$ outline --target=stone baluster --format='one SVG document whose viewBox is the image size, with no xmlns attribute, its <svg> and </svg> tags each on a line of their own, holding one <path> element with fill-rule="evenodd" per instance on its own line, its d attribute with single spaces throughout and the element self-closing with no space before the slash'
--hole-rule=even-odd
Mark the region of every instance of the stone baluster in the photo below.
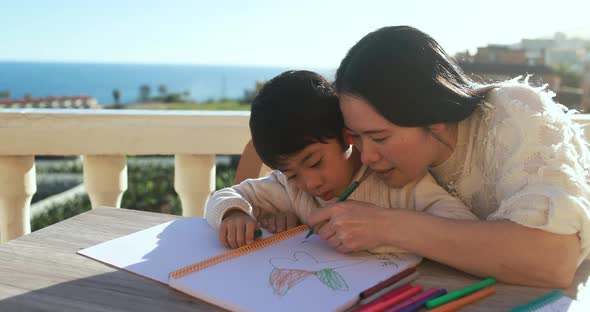
<svg viewBox="0 0 590 312">
<path fill-rule="evenodd" d="M 126 156 L 122 155 L 86 155 L 83 157 L 84 179 L 84 186 L 90 198 L 91 202 L 93 208 L 99 206 L 120 207 L 123 194 L 127 189 L 127 169 Z"/>
<path fill-rule="evenodd" d="M 34 156 L 0 156 L 0 242 L 5 242 L 23 235 L 30 233 L 30 207 L 31 199 L 36 191 L 36 177 Z"/>
<path fill-rule="evenodd" d="M 183 216 L 192 216 L 203 217 L 205 204 L 211 194 L 215 189 L 215 155 L 175 155 L 175 167 L 174 186 L 176 191 L 181 199 Z"/>
</svg>

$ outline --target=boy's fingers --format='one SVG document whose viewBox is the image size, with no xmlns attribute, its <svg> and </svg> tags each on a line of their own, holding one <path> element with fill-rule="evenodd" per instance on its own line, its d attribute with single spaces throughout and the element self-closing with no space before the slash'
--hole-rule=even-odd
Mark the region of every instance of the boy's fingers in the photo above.
<svg viewBox="0 0 590 312">
<path fill-rule="evenodd" d="M 228 243 L 231 248 L 235 248 L 237 247 L 236 240 L 236 225 L 234 224 L 227 226 L 227 233 L 226 238 Z"/>
<path fill-rule="evenodd" d="M 244 223 L 240 222 L 236 225 L 236 245 L 239 247 L 246 245 L 246 239 L 245 235 L 246 230 L 246 226 Z"/>
<path fill-rule="evenodd" d="M 218 233 L 220 242 L 227 248 L 231 248 L 230 247 L 227 240 L 227 225 L 224 223 L 222 223 L 220 227 L 220 229 Z"/>
<path fill-rule="evenodd" d="M 286 226 L 287 222 L 287 216 L 284 214 L 279 214 L 276 218 L 276 232 L 280 232 L 285 231 Z"/>
<path fill-rule="evenodd" d="M 257 227 L 257 224 L 254 222 L 248 222 L 246 225 L 246 243 L 249 244 L 253 243 L 254 241 L 254 233 Z"/>
<path fill-rule="evenodd" d="M 287 217 L 287 229 L 290 229 L 295 227 L 298 226 L 298 219 L 296 215 L 292 215 L 290 213 Z"/>
<path fill-rule="evenodd" d="M 272 216 L 274 217 L 269 217 L 268 227 L 268 231 L 272 233 L 276 233 L 276 217 Z"/>
</svg>

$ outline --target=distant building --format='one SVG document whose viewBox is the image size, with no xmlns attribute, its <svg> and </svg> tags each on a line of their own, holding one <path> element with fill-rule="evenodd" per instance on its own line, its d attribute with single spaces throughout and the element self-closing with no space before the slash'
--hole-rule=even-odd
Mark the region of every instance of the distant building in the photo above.
<svg viewBox="0 0 590 312">
<path fill-rule="evenodd" d="M 581 88 L 583 93 L 582 98 L 582 102 L 581 107 L 583 108 L 584 112 L 589 112 L 590 114 L 590 58 L 589 56 L 586 62 L 584 71 L 582 75 Z"/>
<path fill-rule="evenodd" d="M 62 97 L 47 97 L 35 98 L 13 99 L 0 99 L 0 108 L 51 108 L 74 109 L 98 109 L 102 108 L 94 97 L 86 96 L 66 96 Z"/>
<path fill-rule="evenodd" d="M 482 47 L 478 48 L 477 52 L 473 58 L 473 63 L 496 64 L 515 64 L 517 65 L 528 64 L 525 50 L 517 49 L 512 49 L 507 46 L 497 45 L 490 45 L 487 47 Z"/>
<path fill-rule="evenodd" d="M 478 82 L 490 82 L 501 81 L 513 78 L 517 76 L 521 76 L 532 75 L 531 81 L 539 84 L 543 84 L 547 83 L 552 90 L 558 90 L 560 87 L 561 78 L 549 67 L 542 65 L 513 64 L 499 63 L 468 63 L 460 62 L 459 64 L 465 73 L 466 73 L 473 79 Z"/>
<path fill-rule="evenodd" d="M 524 76 L 531 75 L 529 81 L 536 85 L 541 85 L 548 84 L 549 88 L 557 94 L 555 100 L 571 109 L 583 111 L 589 111 L 590 104 L 584 105 L 583 100 L 586 93 L 580 88 L 561 87 L 561 77 L 557 74 L 553 68 L 545 64 L 546 56 L 546 50 L 542 47 L 553 47 L 557 44 L 555 40 L 543 40 L 523 40 L 524 45 L 536 53 L 531 53 L 531 50 L 520 49 L 513 46 L 493 45 L 478 48 L 477 53 L 471 56 L 467 50 L 465 53 L 460 53 L 456 56 L 460 61 L 459 63 L 463 70 L 476 81 L 481 82 L 488 82 L 501 81 L 519 76 Z M 574 60 L 571 53 L 565 53 L 561 56 L 563 60 Z"/>
<path fill-rule="evenodd" d="M 590 53 L 590 40 L 578 38 L 568 38 L 564 33 L 556 33 L 553 38 L 547 39 L 523 39 L 520 43 L 512 45 L 512 48 L 525 50 L 529 61 L 535 64 L 544 64 L 553 67 L 563 64 L 567 64 L 578 73 L 583 72 L 583 61 Z"/>
</svg>

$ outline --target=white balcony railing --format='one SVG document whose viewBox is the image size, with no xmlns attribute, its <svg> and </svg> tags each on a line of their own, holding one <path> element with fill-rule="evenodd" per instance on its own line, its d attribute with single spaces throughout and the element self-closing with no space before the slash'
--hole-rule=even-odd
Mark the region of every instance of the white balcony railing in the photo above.
<svg viewBox="0 0 590 312">
<path fill-rule="evenodd" d="M 123 193 L 127 188 L 126 155 L 175 155 L 175 170 L 174 185 L 181 201 L 184 216 L 202 216 L 205 202 L 215 187 L 215 154 L 240 154 L 250 137 L 248 125 L 249 112 L 195 111 L 88 110 L 20 109 L 0 110 L 0 241 L 4 242 L 30 232 L 30 201 L 36 190 L 35 155 L 83 155 L 84 184 L 93 207 L 105 205 L 119 207 Z"/>
<path fill-rule="evenodd" d="M 4 242 L 30 232 L 30 201 L 36 190 L 35 155 L 83 155 L 84 185 L 94 208 L 101 205 L 119 207 L 123 193 L 127 188 L 126 155 L 175 155 L 175 189 L 181 200 L 184 216 L 202 216 L 205 202 L 215 187 L 215 154 L 240 154 L 250 137 L 248 125 L 249 112 L 237 112 L 105 110 L 0 109 L 0 241 Z M 590 115 L 576 115 L 575 120 L 582 124 L 590 124 Z M 590 137 L 590 127 L 586 127 L 586 136 Z"/>
</svg>

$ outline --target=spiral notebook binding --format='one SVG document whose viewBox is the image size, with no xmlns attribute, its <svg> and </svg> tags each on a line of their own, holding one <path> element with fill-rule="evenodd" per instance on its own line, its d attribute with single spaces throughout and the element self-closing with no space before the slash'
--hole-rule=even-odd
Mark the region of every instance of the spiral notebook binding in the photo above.
<svg viewBox="0 0 590 312">
<path fill-rule="evenodd" d="M 279 233 L 270 237 L 256 241 L 254 243 L 229 251 L 208 259 L 187 266 L 170 273 L 167 277 L 177 279 L 218 264 L 244 255 L 263 248 L 283 240 L 284 240 L 309 229 L 306 225 L 302 225 Z"/>
</svg>

